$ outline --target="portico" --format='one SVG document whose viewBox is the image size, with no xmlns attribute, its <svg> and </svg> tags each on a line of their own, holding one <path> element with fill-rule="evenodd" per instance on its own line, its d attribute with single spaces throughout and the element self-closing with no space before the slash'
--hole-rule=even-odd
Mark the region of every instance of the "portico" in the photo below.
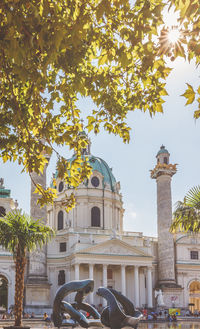
<svg viewBox="0 0 200 329">
<path fill-rule="evenodd" d="M 90 303 L 96 305 L 101 304 L 106 307 L 106 300 L 96 296 L 95 293 L 99 285 L 100 286 L 109 287 L 115 289 L 119 291 L 124 295 L 131 299 L 135 306 L 136 307 L 141 307 L 145 304 L 150 308 L 153 306 L 152 301 L 152 265 L 144 266 L 144 264 L 139 265 L 139 264 L 134 265 L 126 264 L 112 264 L 108 263 L 100 264 L 97 262 L 83 263 L 80 261 L 79 263 L 75 263 L 72 269 L 74 273 L 70 274 L 76 280 L 80 279 L 91 278 L 95 279 L 95 287 L 94 292 L 90 294 L 88 298 Z M 130 281 L 132 284 L 132 288 L 130 293 Z M 141 294 L 141 290 L 145 293 L 143 297 Z M 146 282 L 146 286 L 143 287 L 143 282 Z"/>
</svg>

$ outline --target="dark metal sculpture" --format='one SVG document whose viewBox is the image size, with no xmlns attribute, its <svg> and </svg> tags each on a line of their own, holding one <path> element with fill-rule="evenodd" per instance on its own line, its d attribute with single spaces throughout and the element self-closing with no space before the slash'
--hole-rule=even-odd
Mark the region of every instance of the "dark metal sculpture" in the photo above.
<svg viewBox="0 0 200 329">
<path fill-rule="evenodd" d="M 137 310 L 135 310 L 133 303 L 125 297 L 125 296 L 113 289 L 109 289 L 102 287 L 100 287 L 97 292 L 98 295 L 106 299 L 108 304 L 108 305 L 103 311 L 101 315 L 101 322 L 106 326 L 111 328 L 112 329 L 120 329 L 124 327 L 132 327 L 136 329 L 138 325 L 138 323 L 142 318 L 143 317 L 142 313 Z M 120 303 L 123 309 L 123 312 L 120 308 L 118 302 Z"/>
<path fill-rule="evenodd" d="M 100 315 L 95 308 L 88 304 L 83 302 L 84 297 L 94 290 L 94 280 L 86 280 L 72 281 L 65 284 L 57 291 L 53 306 L 53 314 L 52 319 L 53 317 L 54 326 L 59 328 L 64 325 L 64 314 L 67 313 L 71 316 L 71 319 L 79 323 L 81 327 L 87 328 L 91 326 L 102 326 L 100 319 Z M 63 300 L 69 294 L 74 292 L 78 292 L 75 297 L 75 302 L 70 304 L 70 303 Z M 88 319 L 79 311 L 81 310 L 89 312 L 93 319 Z"/>
</svg>

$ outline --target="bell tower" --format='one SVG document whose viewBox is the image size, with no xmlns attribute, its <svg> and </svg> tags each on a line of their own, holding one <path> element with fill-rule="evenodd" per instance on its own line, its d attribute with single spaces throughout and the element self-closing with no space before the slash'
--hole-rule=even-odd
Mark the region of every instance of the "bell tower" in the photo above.
<svg viewBox="0 0 200 329">
<path fill-rule="evenodd" d="M 171 182 L 172 176 L 177 172 L 176 164 L 170 164 L 169 157 L 170 159 L 170 155 L 163 145 L 162 145 L 156 156 L 157 160 L 157 163 L 155 167 L 151 172 L 151 178 L 156 179 L 157 187 L 157 216 L 158 238 L 158 286 L 162 288 L 163 287 L 171 287 L 176 285 L 175 272 L 175 267 L 174 244 L 173 235 L 169 232 L 172 221 L 172 209 L 171 186 Z"/>
</svg>

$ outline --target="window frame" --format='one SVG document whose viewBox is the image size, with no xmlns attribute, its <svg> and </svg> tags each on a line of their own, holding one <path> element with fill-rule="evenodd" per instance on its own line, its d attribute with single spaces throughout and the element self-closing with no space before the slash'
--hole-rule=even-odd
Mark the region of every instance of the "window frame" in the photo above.
<svg viewBox="0 0 200 329">
<path fill-rule="evenodd" d="M 99 207 L 95 206 L 91 208 L 91 227 L 101 227 L 101 211 Z M 95 212 L 95 211 L 97 211 L 96 215 Z M 97 210 L 98 208 L 98 212 Z"/>
<path fill-rule="evenodd" d="M 67 243 L 63 241 L 64 242 L 60 242 L 59 245 L 59 252 L 66 252 L 67 250 Z M 64 246 L 66 247 L 64 247 L 62 251 L 62 248 Z"/>
<path fill-rule="evenodd" d="M 191 250 L 190 253 L 190 259 L 193 260 L 198 260 L 199 258 L 199 252 L 196 250 Z"/>
<path fill-rule="evenodd" d="M 57 229 L 58 231 L 63 229 L 64 227 L 64 214 L 63 210 L 59 210 L 58 214 L 57 215 Z M 61 217 L 60 219 L 59 214 L 61 214 L 62 212 L 62 218 Z M 62 226 L 60 222 L 61 220 L 62 219 Z"/>
</svg>

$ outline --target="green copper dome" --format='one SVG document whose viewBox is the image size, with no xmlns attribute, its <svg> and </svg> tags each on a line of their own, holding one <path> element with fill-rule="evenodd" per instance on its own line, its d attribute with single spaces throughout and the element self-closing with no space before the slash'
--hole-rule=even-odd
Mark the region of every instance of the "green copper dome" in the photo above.
<svg viewBox="0 0 200 329">
<path fill-rule="evenodd" d="M 112 172 L 112 170 L 104 160 L 98 157 L 94 156 L 90 154 L 85 154 L 87 155 L 81 155 L 84 157 L 86 156 L 89 160 L 89 164 L 90 164 L 92 168 L 92 172 L 96 171 L 100 173 L 103 176 L 104 180 L 103 179 L 104 188 L 106 183 L 109 184 L 110 187 L 112 191 L 114 191 L 116 182 L 116 180 Z M 67 160 L 71 162 L 74 159 L 75 155 L 70 159 Z M 57 169 L 54 176 L 54 178 L 57 178 Z M 87 186 L 88 185 L 88 181 L 85 185 Z"/>
<path fill-rule="evenodd" d="M 156 157 L 161 154 L 164 153 L 169 154 L 168 150 L 166 149 L 164 145 L 163 144 L 160 148 L 160 149 L 157 154 Z"/>
<path fill-rule="evenodd" d="M 110 185 L 112 191 L 114 191 L 114 187 L 116 183 L 116 180 L 112 172 L 112 170 L 104 160 L 98 157 L 91 155 L 87 155 L 89 158 L 89 162 L 92 167 L 92 171 L 98 171 L 104 178 L 104 184 L 107 183 Z"/>
</svg>

